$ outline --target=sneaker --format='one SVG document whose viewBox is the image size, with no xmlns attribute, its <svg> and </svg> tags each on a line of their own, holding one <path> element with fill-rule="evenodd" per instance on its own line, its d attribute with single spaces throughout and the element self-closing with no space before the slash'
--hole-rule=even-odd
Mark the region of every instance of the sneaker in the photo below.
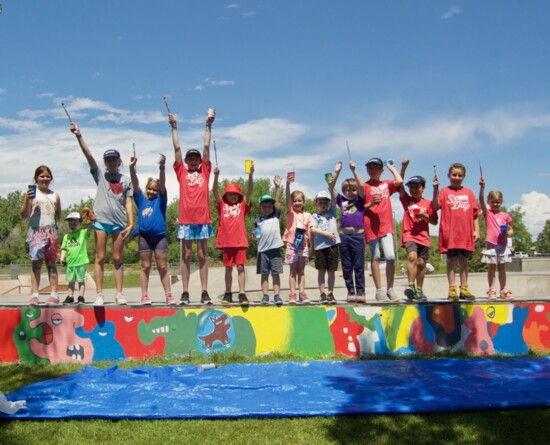
<svg viewBox="0 0 550 445">
<path fill-rule="evenodd" d="M 104 296 L 102 292 L 98 293 L 94 302 L 94 306 L 104 306 Z"/>
<path fill-rule="evenodd" d="M 393 288 L 389 288 L 387 291 L 387 297 L 392 301 L 396 301 L 398 298 L 396 293 Z"/>
<path fill-rule="evenodd" d="M 326 292 L 325 294 L 324 292 L 320 294 L 319 301 L 320 304 L 326 304 L 327 302 L 327 297 Z"/>
<path fill-rule="evenodd" d="M 514 298 L 511 291 L 505 288 L 500 290 L 500 298 L 506 300 L 513 300 Z"/>
<path fill-rule="evenodd" d="M 357 302 L 357 298 L 354 292 L 349 292 L 347 296 L 347 302 L 350 303 L 355 303 Z"/>
<path fill-rule="evenodd" d="M 490 288 L 487 292 L 486 294 L 488 299 L 491 300 L 495 300 L 497 299 L 497 295 L 496 290 L 495 288 Z"/>
<path fill-rule="evenodd" d="M 468 287 L 468 285 L 462 285 L 460 288 L 460 299 L 463 299 L 469 301 L 473 301 L 475 300 L 475 296 L 471 293 Z"/>
<path fill-rule="evenodd" d="M 229 304 L 233 303 L 232 298 L 232 293 L 230 292 L 225 292 L 222 299 L 221 303 L 224 304 Z"/>
<path fill-rule="evenodd" d="M 455 302 L 459 302 L 460 300 L 457 287 L 456 285 L 451 285 L 450 287 L 449 285 L 448 296 L 448 301 Z"/>
<path fill-rule="evenodd" d="M 246 294 L 243 292 L 238 294 L 239 304 L 242 306 L 247 306 L 249 305 L 249 301 L 247 298 Z"/>
<path fill-rule="evenodd" d="M 64 305 L 69 304 L 73 304 L 74 302 L 74 297 L 69 295 L 68 295 L 63 302 Z"/>
<path fill-rule="evenodd" d="M 405 289 L 404 293 L 408 300 L 412 301 L 416 299 L 417 291 L 414 285 L 410 285 Z"/>
<path fill-rule="evenodd" d="M 296 304 L 297 302 L 297 298 L 295 293 L 293 293 L 289 295 L 289 304 Z"/>
<path fill-rule="evenodd" d="M 265 296 L 264 294 L 261 300 L 261 304 L 266 305 L 270 304 L 269 303 L 269 297 L 266 293 Z"/>
<path fill-rule="evenodd" d="M 46 301 L 46 305 L 56 305 L 60 304 L 60 301 L 58 297 L 54 296 L 50 296 Z"/>
<path fill-rule="evenodd" d="M 77 301 L 78 304 L 82 304 L 82 305 L 86 304 L 84 296 L 78 296 Z"/>
<path fill-rule="evenodd" d="M 421 302 L 425 302 L 429 300 L 428 299 L 425 294 L 424 294 L 422 289 L 417 289 L 416 292 L 416 299 Z"/>
<path fill-rule="evenodd" d="M 182 292 L 180 302 L 180 303 L 184 305 L 189 305 L 190 301 L 189 296 L 189 292 L 187 291 Z"/>
<path fill-rule="evenodd" d="M 152 302 L 148 295 L 143 295 L 141 298 L 141 305 L 151 305 L 152 303 Z"/>
<path fill-rule="evenodd" d="M 366 303 L 366 298 L 364 294 L 360 292 L 356 294 L 356 300 L 354 300 L 358 303 Z"/>
<path fill-rule="evenodd" d="M 171 305 L 177 305 L 177 301 L 175 299 L 172 295 L 173 294 L 168 294 L 166 297 L 166 304 Z"/>
<path fill-rule="evenodd" d="M 128 304 L 126 299 L 124 297 L 122 293 L 118 293 L 115 298 L 115 303 L 119 305 L 126 305 Z"/>
<path fill-rule="evenodd" d="M 390 301 L 389 297 L 383 289 L 378 289 L 377 291 L 376 289 L 375 297 L 377 301 Z"/>
<path fill-rule="evenodd" d="M 279 295 L 277 294 L 275 295 L 274 296 L 274 301 L 275 305 L 279 306 L 283 305 L 283 301 Z"/>
<path fill-rule="evenodd" d="M 201 292 L 201 304 L 205 304 L 208 305 L 212 304 L 212 302 L 210 297 L 207 291 L 206 290 Z"/>
<path fill-rule="evenodd" d="M 337 302 L 332 292 L 330 292 L 327 296 L 327 303 L 331 305 L 337 304 Z"/>
<path fill-rule="evenodd" d="M 33 296 L 29 301 L 29 305 L 38 305 L 39 303 L 39 298 L 35 296 Z"/>
<path fill-rule="evenodd" d="M 301 293 L 299 294 L 300 302 L 303 304 L 309 304 L 310 302 L 310 301 L 306 293 Z"/>
</svg>

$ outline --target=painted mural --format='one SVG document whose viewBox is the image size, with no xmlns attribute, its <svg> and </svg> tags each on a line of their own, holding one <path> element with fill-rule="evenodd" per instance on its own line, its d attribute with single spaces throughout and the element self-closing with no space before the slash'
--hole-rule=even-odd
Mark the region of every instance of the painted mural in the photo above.
<svg viewBox="0 0 550 445">
<path fill-rule="evenodd" d="M 354 357 L 383 354 L 435 353 L 446 350 L 465 351 L 481 355 L 526 353 L 530 350 L 550 352 L 550 303 L 454 304 L 430 304 L 421 305 L 272 307 L 202 307 L 198 308 L 182 307 L 104 307 L 98 308 L 38 307 L 0 308 L 0 362 L 51 363 L 71 362 L 83 364 L 107 360 L 146 359 L 155 356 L 181 356 L 230 351 L 249 356 L 260 355 L 271 352 L 294 353 L 312 358 L 335 355 Z"/>
</svg>

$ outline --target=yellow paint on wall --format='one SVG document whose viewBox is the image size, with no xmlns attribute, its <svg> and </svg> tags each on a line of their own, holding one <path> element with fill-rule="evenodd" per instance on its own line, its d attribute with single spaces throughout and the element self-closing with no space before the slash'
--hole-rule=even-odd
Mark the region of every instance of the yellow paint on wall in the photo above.
<svg viewBox="0 0 550 445">
<path fill-rule="evenodd" d="M 508 324 L 512 322 L 513 314 L 513 304 L 480 304 L 478 305 L 462 305 L 468 317 L 470 317 L 475 309 L 479 307 L 483 312 L 487 321 L 490 322 L 501 325 L 504 324 Z"/>
<path fill-rule="evenodd" d="M 420 317 L 419 309 L 415 306 L 407 306 L 404 311 L 401 320 L 395 320 L 395 315 L 400 312 L 394 308 L 383 308 L 381 320 L 387 339 L 387 343 L 391 351 L 395 351 L 402 347 L 409 347 L 410 332 L 411 326 L 414 320 Z M 388 330 L 389 325 L 392 329 L 392 331 Z"/>
</svg>

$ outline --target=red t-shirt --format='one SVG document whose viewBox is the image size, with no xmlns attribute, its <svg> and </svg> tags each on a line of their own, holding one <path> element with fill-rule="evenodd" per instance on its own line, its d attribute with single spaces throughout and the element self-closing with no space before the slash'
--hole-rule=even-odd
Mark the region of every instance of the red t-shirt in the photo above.
<svg viewBox="0 0 550 445">
<path fill-rule="evenodd" d="M 406 195 L 399 198 L 405 211 L 403 218 L 401 241 L 401 247 L 404 247 L 406 242 L 413 242 L 420 245 L 429 247 L 431 245 L 429 231 L 429 223 L 423 218 L 419 218 L 415 216 L 416 212 L 427 213 L 432 219 L 435 215 L 436 219 L 438 214 L 434 211 L 430 200 L 423 198 L 416 202 L 410 195 Z"/>
<path fill-rule="evenodd" d="M 186 167 L 184 162 L 176 163 L 173 165 L 180 187 L 180 196 L 179 215 L 178 220 L 179 224 L 211 224 L 209 189 L 209 179 L 211 168 L 211 162 L 206 163 L 201 158 L 201 165 L 199 169 L 195 171 L 189 171 Z"/>
<path fill-rule="evenodd" d="M 373 195 L 381 195 L 382 199 L 378 204 L 369 208 L 365 207 L 364 213 L 365 235 L 366 242 L 369 242 L 385 236 L 389 233 L 394 234 L 394 229 L 393 216 L 390 196 L 398 191 L 398 189 L 392 180 L 386 180 L 384 181 L 368 181 L 364 183 L 365 199 L 366 204 L 372 200 Z"/>
<path fill-rule="evenodd" d="M 446 187 L 439 191 L 439 201 L 441 209 L 441 218 L 439 232 L 439 245 L 440 253 L 445 253 L 450 249 L 461 249 L 472 252 L 475 250 L 473 235 L 474 231 L 474 220 L 479 216 L 479 210 L 475 196 L 472 190 L 463 186 L 458 190 L 454 190 L 449 187 Z"/>
<path fill-rule="evenodd" d="M 220 215 L 219 221 L 219 225 L 216 243 L 216 248 L 220 249 L 227 248 L 248 248 L 248 241 L 245 223 L 245 217 L 251 210 L 251 204 L 247 204 L 243 201 L 234 205 L 230 205 L 222 199 L 216 207 Z"/>
</svg>

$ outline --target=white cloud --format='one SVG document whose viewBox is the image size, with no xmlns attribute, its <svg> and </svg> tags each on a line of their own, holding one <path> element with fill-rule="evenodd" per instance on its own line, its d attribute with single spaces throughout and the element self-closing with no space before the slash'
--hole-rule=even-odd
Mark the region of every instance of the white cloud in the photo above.
<svg viewBox="0 0 550 445">
<path fill-rule="evenodd" d="M 248 18 L 252 17 L 256 15 L 256 12 L 249 11 L 251 12 L 247 12 L 243 14 L 243 18 Z"/>
<path fill-rule="evenodd" d="M 255 151 L 269 151 L 278 147 L 284 146 L 295 140 L 306 132 L 308 128 L 307 126 L 290 122 L 284 119 L 270 118 L 252 121 L 224 130 L 220 130 L 233 144 L 243 144 L 254 148 Z"/>
<path fill-rule="evenodd" d="M 38 98 L 51 98 L 55 96 L 55 93 L 51 92 L 45 92 L 37 95 Z"/>
<path fill-rule="evenodd" d="M 235 81 L 233 80 L 215 80 L 210 82 L 210 84 L 214 86 L 231 86 L 235 85 Z"/>
<path fill-rule="evenodd" d="M 460 8 L 456 7 L 452 7 L 452 8 L 448 10 L 448 11 L 441 15 L 441 19 L 446 20 L 447 20 L 454 16 L 462 13 L 464 11 Z"/>
<path fill-rule="evenodd" d="M 202 84 L 200 84 L 196 86 L 192 89 L 196 91 L 200 91 L 204 90 L 205 86 Z"/>
<path fill-rule="evenodd" d="M 102 73 L 97 71 L 96 71 L 91 74 L 92 79 L 98 79 L 102 77 Z"/>
<path fill-rule="evenodd" d="M 0 117 L 0 128 L 4 128 L 9 130 L 13 130 L 21 132 L 25 131 L 34 130 L 41 128 L 41 125 L 35 122 L 27 120 L 21 120 L 9 119 Z M 6 165 L 8 164 L 3 164 Z"/>
<path fill-rule="evenodd" d="M 8 91 L 4 89 L 5 88 L 0 88 L 0 94 L 4 94 Z"/>
<path fill-rule="evenodd" d="M 550 220 L 550 197 L 546 194 L 534 191 L 521 195 L 521 204 L 514 204 L 510 207 L 518 207 L 525 212 L 523 219 L 526 226 L 529 231 L 533 236 L 533 241 L 535 241 L 538 235 L 542 230 L 547 220 Z"/>
<path fill-rule="evenodd" d="M 238 8 L 239 6 L 238 4 L 234 3 L 229 5 L 228 4 L 227 9 L 229 9 Z"/>
</svg>

